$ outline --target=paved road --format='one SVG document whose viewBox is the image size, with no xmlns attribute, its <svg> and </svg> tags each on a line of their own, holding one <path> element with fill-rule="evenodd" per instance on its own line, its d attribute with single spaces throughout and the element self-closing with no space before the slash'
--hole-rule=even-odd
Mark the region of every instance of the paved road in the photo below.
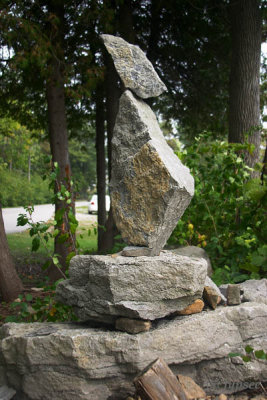
<svg viewBox="0 0 267 400">
<path fill-rule="evenodd" d="M 29 228 L 29 225 L 21 226 L 16 226 L 17 222 L 17 218 L 20 213 L 26 213 L 23 207 L 19 207 L 15 208 L 4 208 L 2 209 L 5 228 L 5 233 L 16 233 L 21 232 Z M 44 205 L 36 205 L 34 208 L 33 218 L 34 222 L 44 221 L 48 221 L 52 217 L 54 213 L 54 205 L 50 204 Z M 85 201 L 76 201 L 76 207 L 83 206 L 87 205 L 89 203 Z"/>
</svg>

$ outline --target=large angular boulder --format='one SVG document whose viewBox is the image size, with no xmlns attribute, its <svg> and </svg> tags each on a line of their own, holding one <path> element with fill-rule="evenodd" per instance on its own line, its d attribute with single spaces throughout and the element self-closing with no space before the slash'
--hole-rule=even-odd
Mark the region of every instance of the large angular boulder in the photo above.
<svg viewBox="0 0 267 400">
<path fill-rule="evenodd" d="M 160 79 L 154 69 L 151 63 L 147 58 L 145 54 L 138 46 L 130 44 L 121 38 L 107 34 L 103 34 L 101 37 L 107 50 L 112 58 L 116 69 L 125 87 L 130 89 L 141 98 L 147 99 L 146 98 L 159 96 L 162 93 L 168 89 L 166 87 Z"/>
<path fill-rule="evenodd" d="M 16 389 L 19 400 L 89 400 L 122 400 L 134 393 L 133 380 L 147 365 L 159 357 L 166 361 L 174 373 L 191 376 L 208 394 L 229 393 L 239 391 L 247 387 L 259 389 L 259 383 L 267 380 L 267 363 L 261 360 L 244 363 L 241 358 L 229 358 L 229 352 L 244 352 L 244 348 L 248 343 L 255 349 L 266 349 L 267 341 L 267 304 L 244 303 L 234 307 L 219 307 L 214 311 L 208 311 L 186 317 L 177 317 L 172 320 L 159 322 L 153 330 L 136 335 L 75 324 L 52 324 L 47 323 L 25 324 L 7 324 L 0 328 L 0 366 L 5 384 Z"/>
<path fill-rule="evenodd" d="M 74 307 L 75 312 L 81 321 L 86 321 L 92 319 L 112 323 L 119 317 L 138 318 L 146 320 L 155 320 L 181 310 L 201 297 L 207 272 L 207 262 L 203 259 L 197 259 L 193 260 L 187 257 L 179 256 L 164 250 L 158 257 L 124 257 L 120 255 L 116 257 L 108 256 L 77 256 L 72 259 L 69 271 L 70 279 L 58 283 L 56 294 L 57 300 Z"/>
<path fill-rule="evenodd" d="M 126 91 L 121 97 L 112 143 L 112 169 L 111 192 L 114 218 L 117 226 L 125 242 L 130 245 L 147 247 L 151 249 L 151 255 L 158 255 L 190 202 L 194 192 L 194 181 L 187 167 L 185 167 L 167 144 L 161 131 L 155 115 L 149 106 L 143 101 L 135 97 L 130 91 Z"/>
</svg>

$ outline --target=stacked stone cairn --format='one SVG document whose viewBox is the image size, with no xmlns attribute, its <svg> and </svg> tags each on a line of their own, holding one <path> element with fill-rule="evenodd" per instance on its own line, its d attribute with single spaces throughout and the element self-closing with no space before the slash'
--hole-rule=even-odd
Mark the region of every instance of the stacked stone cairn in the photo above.
<svg viewBox="0 0 267 400">
<path fill-rule="evenodd" d="M 112 143 L 112 178 L 110 187 L 114 219 L 123 239 L 128 245 L 123 251 L 114 255 L 77 256 L 72 259 L 69 271 L 70 279 L 60 283 L 57 288 L 57 299 L 66 304 L 72 305 L 76 314 L 81 321 L 95 320 L 111 324 L 118 329 L 135 333 L 149 329 L 152 321 L 187 310 L 189 305 L 203 309 L 202 295 L 207 275 L 207 261 L 203 258 L 192 258 L 168 251 L 162 250 L 178 221 L 188 206 L 194 193 L 194 181 L 187 167 L 184 166 L 165 140 L 153 111 L 143 99 L 158 96 L 167 89 L 142 51 L 138 46 L 129 44 L 121 38 L 110 35 L 101 35 L 102 39 L 107 50 L 111 56 L 125 89 L 120 99 Z"/>
</svg>

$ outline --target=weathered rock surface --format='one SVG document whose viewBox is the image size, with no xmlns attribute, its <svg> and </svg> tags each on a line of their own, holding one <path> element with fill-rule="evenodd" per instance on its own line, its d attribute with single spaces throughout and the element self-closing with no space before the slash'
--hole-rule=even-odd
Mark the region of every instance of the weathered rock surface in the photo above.
<svg viewBox="0 0 267 400">
<path fill-rule="evenodd" d="M 125 87 L 130 89 L 138 96 L 145 99 L 151 97 L 156 97 L 168 89 L 161 80 L 143 51 L 137 46 L 128 43 L 120 37 L 104 34 L 101 37 L 107 50 L 112 58 L 116 69 Z"/>
<path fill-rule="evenodd" d="M 126 91 L 121 97 L 113 138 L 111 194 L 115 221 L 124 241 L 130 245 L 152 248 L 151 255 L 158 255 L 190 202 L 194 192 L 194 181 L 187 167 L 185 167 L 167 144 L 160 129 L 156 117 L 150 107 L 143 101 L 136 98 L 130 91 Z"/>
<path fill-rule="evenodd" d="M 183 246 L 170 250 L 176 254 L 182 255 L 194 258 L 203 258 L 207 261 L 208 265 L 208 274 L 209 278 L 211 276 L 213 272 L 211 262 L 209 257 L 206 251 L 202 248 L 195 246 Z M 207 286 L 209 286 L 208 283 Z"/>
<path fill-rule="evenodd" d="M 84 321 L 92 319 L 99 320 L 109 323 L 114 323 L 117 317 L 139 318 L 151 320 L 158 319 L 177 311 L 181 310 L 198 298 L 201 297 L 207 272 L 207 262 L 203 259 L 192 260 L 188 257 L 179 256 L 164 250 L 158 257 L 124 257 L 118 254 L 115 258 L 111 256 L 77 256 L 72 259 L 69 270 L 70 279 L 60 282 L 57 287 L 56 293 L 57 299 L 63 303 L 74 306 L 74 310 L 80 320 Z"/>
<path fill-rule="evenodd" d="M 4 372 L 7 385 L 14 388 L 20 395 L 19 400 L 89 400 L 123 399 L 134 393 L 133 380 L 149 363 L 160 357 L 166 361 L 174 373 L 190 376 L 208 393 L 228 393 L 242 389 L 240 382 L 263 382 L 267 380 L 267 364 L 256 360 L 246 364 L 239 358 L 228 358 L 229 352 L 242 352 L 247 343 L 256 349 L 267 348 L 267 305 L 247 302 L 235 307 L 219 307 L 214 311 L 208 311 L 185 317 L 177 317 L 173 320 L 162 321 L 152 330 L 136 335 L 87 327 L 77 324 L 15 324 L 9 323 L 0 328 L 0 367 L 4 368 Z"/>
<path fill-rule="evenodd" d="M 0 400 L 9 400 L 13 399 L 16 393 L 17 392 L 13 389 L 6 386 L 1 386 L 0 389 Z"/>
<path fill-rule="evenodd" d="M 259 303 L 263 303 L 267 304 L 267 279 L 263 279 L 259 280 L 248 280 L 240 284 L 240 288 L 243 292 L 242 299 L 242 301 L 254 301 Z"/>
</svg>

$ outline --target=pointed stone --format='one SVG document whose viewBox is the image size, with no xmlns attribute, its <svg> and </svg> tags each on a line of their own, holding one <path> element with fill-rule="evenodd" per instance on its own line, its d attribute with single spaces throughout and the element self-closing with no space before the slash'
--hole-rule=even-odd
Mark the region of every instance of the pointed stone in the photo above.
<svg viewBox="0 0 267 400">
<path fill-rule="evenodd" d="M 184 166 L 166 142 L 158 124 L 156 117 L 150 107 L 143 101 L 135 97 L 129 90 L 121 96 L 118 115 L 116 121 L 112 143 L 112 172 L 111 191 L 113 210 L 115 221 L 124 241 L 131 246 L 147 247 L 151 249 L 151 255 L 158 255 L 168 239 L 180 218 L 183 214 L 190 202 L 194 192 L 194 182 L 188 168 Z"/>
<path fill-rule="evenodd" d="M 120 37 L 104 34 L 101 37 L 107 50 L 112 58 L 116 69 L 120 77 L 126 88 L 130 89 L 141 98 L 146 98 L 159 96 L 162 93 L 167 90 L 167 88 L 158 76 L 151 63 L 147 58 L 144 52 L 137 46 L 128 43 Z"/>
</svg>

